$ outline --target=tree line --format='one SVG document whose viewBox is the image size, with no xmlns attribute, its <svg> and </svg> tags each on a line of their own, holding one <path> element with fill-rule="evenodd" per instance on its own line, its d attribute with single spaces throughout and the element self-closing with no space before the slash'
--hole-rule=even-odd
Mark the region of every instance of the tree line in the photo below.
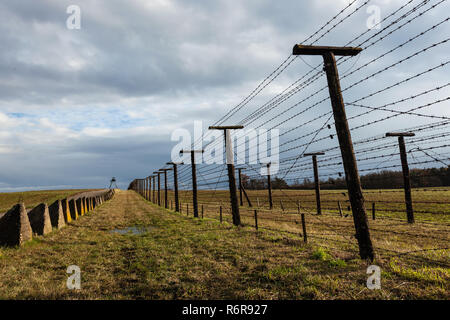
<svg viewBox="0 0 450 320">
<path fill-rule="evenodd" d="M 410 180 L 412 188 L 425 187 L 437 187 L 450 186 L 450 167 L 440 167 L 442 168 L 410 169 Z M 400 171 L 393 171 L 385 170 L 360 176 L 362 187 L 365 189 L 395 189 L 403 187 L 403 173 Z M 303 181 L 295 180 L 289 185 L 283 178 L 275 177 L 271 179 L 272 189 L 314 189 L 314 181 L 309 179 L 304 179 Z M 245 189 L 254 190 L 268 189 L 268 183 L 267 178 L 252 179 L 243 174 L 242 177 L 242 182 Z M 344 176 L 339 178 L 330 178 L 327 180 L 320 180 L 321 187 L 327 189 L 345 189 L 347 188 Z"/>
</svg>

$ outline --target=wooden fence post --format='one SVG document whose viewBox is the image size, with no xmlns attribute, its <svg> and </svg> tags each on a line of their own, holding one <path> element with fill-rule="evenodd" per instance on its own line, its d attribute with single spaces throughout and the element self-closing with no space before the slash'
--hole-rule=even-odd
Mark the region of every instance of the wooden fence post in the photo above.
<svg viewBox="0 0 450 320">
<path fill-rule="evenodd" d="M 271 163 L 267 163 L 267 178 L 268 188 L 269 206 L 271 210 L 273 207 L 272 190 L 271 178 L 270 169 Z"/>
<path fill-rule="evenodd" d="M 411 189 L 410 176 L 406 150 L 404 137 L 406 136 L 408 137 L 415 136 L 415 134 L 411 132 L 404 132 L 394 133 L 390 132 L 386 133 L 386 137 L 390 137 L 397 136 L 399 145 L 400 155 L 402 167 L 404 186 L 405 203 L 406 207 L 407 219 L 408 223 L 414 223 L 414 215 L 412 202 Z"/>
<path fill-rule="evenodd" d="M 321 206 L 320 187 L 320 183 L 318 171 L 317 159 L 317 155 L 322 155 L 326 154 L 322 152 L 317 152 L 315 153 L 305 153 L 304 155 L 305 157 L 310 156 L 312 156 L 315 185 L 316 205 L 317 214 L 320 215 L 322 211 L 321 210 Z"/>
<path fill-rule="evenodd" d="M 306 46 L 298 44 L 293 47 L 293 55 L 322 55 L 324 62 L 324 70 L 326 73 L 329 92 L 337 135 L 346 177 L 347 187 L 353 215 L 353 219 L 359 248 L 359 252 L 361 259 L 368 259 L 373 261 L 374 257 L 374 251 L 371 239 L 370 234 L 360 179 L 355 155 L 350 131 L 346 114 L 345 107 L 341 90 L 338 70 L 336 63 L 335 55 L 342 56 L 354 56 L 360 53 L 363 49 L 352 47 Z"/>
<path fill-rule="evenodd" d="M 178 174 L 177 165 L 179 164 L 183 164 L 185 163 L 180 163 L 168 162 L 165 164 L 172 165 L 173 165 L 173 171 L 174 177 L 173 175 L 174 184 L 175 202 L 175 211 L 180 211 L 181 213 L 181 208 L 179 204 L 179 199 L 178 180 Z"/>
<path fill-rule="evenodd" d="M 158 183 L 157 188 L 157 202 L 158 206 L 161 206 L 161 176 L 160 178 L 161 173 L 162 172 L 156 171 L 152 173 L 155 174 L 157 174 L 157 179 Z"/>
<path fill-rule="evenodd" d="M 205 151 L 203 150 L 181 150 L 180 152 L 181 154 L 186 153 L 190 153 L 191 157 L 192 178 L 193 198 L 193 211 L 194 217 L 198 217 L 198 205 L 197 184 L 196 168 L 195 157 L 195 153 L 202 153 Z"/>
<path fill-rule="evenodd" d="M 255 227 L 256 230 L 258 230 L 258 223 L 257 210 L 254 210 Z"/>
<path fill-rule="evenodd" d="M 242 182 L 242 168 L 238 168 L 238 180 L 239 186 L 240 202 L 240 206 L 243 206 L 243 199 Z"/>
<path fill-rule="evenodd" d="M 301 213 L 302 228 L 303 232 L 304 243 L 307 243 L 307 234 L 306 227 L 305 214 L 303 213 Z"/>
</svg>

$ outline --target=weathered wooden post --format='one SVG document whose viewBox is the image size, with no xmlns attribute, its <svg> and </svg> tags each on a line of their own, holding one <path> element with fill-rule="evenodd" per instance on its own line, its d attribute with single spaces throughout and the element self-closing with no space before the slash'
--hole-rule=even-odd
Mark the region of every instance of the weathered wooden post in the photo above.
<svg viewBox="0 0 450 320">
<path fill-rule="evenodd" d="M 240 192 L 241 202 L 241 206 L 243 205 L 242 194 L 243 193 L 248 203 L 249 207 L 252 207 L 252 204 L 248 195 L 244 187 L 241 176 L 241 171 L 245 168 L 239 168 L 239 182 Z"/>
<path fill-rule="evenodd" d="M 146 189 L 145 181 L 146 183 L 145 178 L 144 178 L 142 179 L 141 180 L 142 187 L 141 191 L 141 195 L 145 200 L 145 187 Z"/>
<path fill-rule="evenodd" d="M 242 185 L 242 190 L 244 194 L 244 196 L 245 196 L 248 203 L 249 207 L 252 207 L 252 204 L 248 195 L 244 187 Z"/>
<path fill-rule="evenodd" d="M 370 235 L 362 190 L 355 156 L 352 141 L 345 110 L 340 84 L 338 70 L 336 64 L 335 55 L 344 56 L 355 56 L 361 52 L 362 48 L 346 47 L 305 46 L 299 44 L 294 46 L 293 51 L 293 55 L 321 55 L 324 60 L 324 71 L 326 72 L 329 91 L 335 123 L 336 130 L 340 146 L 345 173 L 350 202 L 352 207 L 353 217 L 359 248 L 360 258 L 374 260 L 374 251 Z"/>
<path fill-rule="evenodd" d="M 155 203 L 156 203 L 156 176 L 152 176 L 153 188 L 152 202 Z"/>
<path fill-rule="evenodd" d="M 203 150 L 181 150 L 180 152 L 181 154 L 186 153 L 190 153 L 191 157 L 192 178 L 193 196 L 193 207 L 194 217 L 198 218 L 198 205 L 197 184 L 196 168 L 195 157 L 195 153 L 202 153 L 205 151 Z"/>
<path fill-rule="evenodd" d="M 238 172 L 239 186 L 240 202 L 240 206 L 243 206 L 243 199 L 242 182 L 242 168 L 238 168 Z"/>
<path fill-rule="evenodd" d="M 221 224 L 223 220 L 222 215 L 222 206 L 220 206 L 220 222 Z"/>
<path fill-rule="evenodd" d="M 224 134 L 226 153 L 226 160 L 228 172 L 230 196 L 231 208 L 232 214 L 233 224 L 237 226 L 241 225 L 241 221 L 238 202 L 236 192 L 237 194 L 236 185 L 234 163 L 234 157 L 233 148 L 230 130 L 243 129 L 243 126 L 210 126 L 209 129 L 212 130 L 223 130 Z"/>
<path fill-rule="evenodd" d="M 305 214 L 303 213 L 301 213 L 301 217 L 302 227 L 303 233 L 304 243 L 307 243 L 307 232 L 306 227 Z"/>
<path fill-rule="evenodd" d="M 314 153 L 305 153 L 304 155 L 305 157 L 310 156 L 312 156 L 315 185 L 316 205 L 316 211 L 318 215 L 321 215 L 321 205 L 320 188 L 320 184 L 318 171 L 317 160 L 317 155 L 323 155 L 326 153 L 321 152 L 318 152 Z"/>
<path fill-rule="evenodd" d="M 161 183 L 160 174 L 163 172 L 156 171 L 154 172 L 153 173 L 153 174 L 157 174 L 158 181 L 157 196 L 157 202 L 158 206 L 161 206 L 161 185 L 160 181 Z"/>
<path fill-rule="evenodd" d="M 184 164 L 183 162 L 179 163 L 169 162 L 165 164 L 172 165 L 173 165 L 173 170 L 174 178 L 173 176 L 174 182 L 175 201 L 175 211 L 178 212 L 180 211 L 179 200 L 178 181 L 178 174 L 177 165 L 180 164 Z"/>
<path fill-rule="evenodd" d="M 271 178 L 270 169 L 271 163 L 267 163 L 266 165 L 267 169 L 267 176 L 268 190 L 269 206 L 271 210 L 273 207 L 272 190 Z"/>
<path fill-rule="evenodd" d="M 257 210 L 254 210 L 255 227 L 256 230 L 258 230 L 258 223 Z"/>
<path fill-rule="evenodd" d="M 168 169 L 160 169 L 160 172 L 164 173 L 164 186 L 165 204 L 165 208 L 168 209 L 168 193 L 167 176 L 167 171 L 173 170 L 170 168 L 166 168 Z"/>
<path fill-rule="evenodd" d="M 152 183 L 152 178 L 150 175 L 148 178 L 149 185 L 148 188 L 148 197 L 147 195 L 148 201 L 151 201 L 151 197 Z"/>
<path fill-rule="evenodd" d="M 143 181 L 144 181 L 144 185 L 143 196 L 146 201 L 147 199 L 147 191 L 148 187 L 147 182 L 148 182 L 147 178 L 144 178 Z"/>
<path fill-rule="evenodd" d="M 151 179 L 149 175 L 146 179 L 147 184 L 146 193 L 146 197 L 145 197 L 147 201 L 150 201 L 150 197 L 151 183 Z"/>
<path fill-rule="evenodd" d="M 341 218 L 343 216 L 342 211 L 341 204 L 339 200 L 338 202 L 338 208 L 340 216 Z"/>
<path fill-rule="evenodd" d="M 411 190 L 410 176 L 405 144 L 404 137 L 411 137 L 416 135 L 411 132 L 397 132 L 399 133 L 388 132 L 385 137 L 398 137 L 399 148 L 402 167 L 404 187 L 405 201 L 407 217 L 408 223 L 414 223 L 414 217 L 412 201 Z"/>
</svg>

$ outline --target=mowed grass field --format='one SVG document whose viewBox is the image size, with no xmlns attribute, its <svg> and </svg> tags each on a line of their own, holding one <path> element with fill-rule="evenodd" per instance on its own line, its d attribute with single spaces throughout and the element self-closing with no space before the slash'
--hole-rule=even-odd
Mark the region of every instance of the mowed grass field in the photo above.
<svg viewBox="0 0 450 320">
<path fill-rule="evenodd" d="M 185 209 L 180 213 L 161 208 L 145 200 L 133 191 L 118 191 L 113 199 L 66 227 L 43 237 L 38 237 L 21 248 L 0 248 L 0 299 L 252 299 L 449 299 L 449 250 L 415 251 L 448 245 L 448 225 L 440 221 L 432 224 L 418 223 L 412 226 L 403 221 L 377 219 L 369 221 L 377 257 L 373 263 L 381 267 L 381 290 L 370 290 L 366 287 L 368 262 L 359 259 L 355 240 L 352 236 L 352 216 L 342 217 L 331 212 L 318 217 L 311 213 L 306 214 L 309 243 L 303 243 L 298 215 L 292 210 L 261 210 L 258 232 L 254 228 L 252 211 L 241 207 L 244 227 L 232 227 L 229 211 L 224 206 L 223 223 L 219 223 L 218 204 L 202 199 L 204 219 L 192 217 L 192 205 L 188 216 Z M 78 265 L 81 270 L 81 290 L 69 290 L 66 286 L 68 265 Z M 399 255 L 382 251 L 383 248 L 408 253 Z M 217 203 L 228 201 L 225 192 Z M 202 191 L 202 196 L 212 195 Z"/>
<path fill-rule="evenodd" d="M 36 191 L 32 191 L 9 193 L 0 193 L 0 213 L 8 211 L 12 206 L 22 201 L 24 202 L 27 208 L 32 208 L 36 206 L 41 203 L 46 203 L 49 205 L 55 201 L 59 199 L 63 199 L 81 192 L 90 191 L 86 189 L 71 189 L 69 190 L 54 190 Z"/>
</svg>

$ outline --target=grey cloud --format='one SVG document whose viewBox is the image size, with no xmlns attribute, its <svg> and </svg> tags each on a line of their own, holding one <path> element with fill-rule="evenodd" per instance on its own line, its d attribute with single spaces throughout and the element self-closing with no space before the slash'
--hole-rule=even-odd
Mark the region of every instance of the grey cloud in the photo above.
<svg viewBox="0 0 450 320">
<path fill-rule="evenodd" d="M 341 9 L 346 1 L 282 1 L 254 0 L 242 2 L 197 0 L 163 2 L 110 0 L 106 1 L 45 1 L 19 0 L 0 3 L 0 112 L 28 113 L 33 120 L 19 122 L 20 129 L 0 130 L 0 146 L 17 146 L 17 153 L 2 153 L 0 165 L 11 169 L 0 175 L 0 183 L 9 187 L 73 184 L 77 186 L 102 187 L 112 174 L 117 176 L 122 188 L 134 177 L 163 164 L 168 159 L 171 147 L 170 132 L 163 131 L 169 125 L 189 128 L 194 119 L 203 119 L 206 125 L 212 123 L 243 98 L 290 53 L 293 44 L 302 41 Z M 349 101 L 381 88 L 403 74 L 412 74 L 448 58 L 448 45 L 434 49 L 426 61 L 412 60 L 410 64 L 388 72 L 377 80 L 345 92 L 345 100 Z M 362 54 L 352 68 L 359 66 L 445 16 L 449 5 L 445 5 L 433 16 L 429 14 Z M 283 87 L 280 82 L 288 84 L 311 69 L 299 58 L 270 86 L 228 122 L 238 122 L 248 113 L 267 101 Z M 320 40 L 319 44 L 342 45 L 365 29 L 366 11 L 361 9 L 351 20 Z M 446 69 L 422 78 L 422 86 L 409 84 L 395 89 L 388 95 L 378 96 L 366 102 L 379 105 L 443 82 L 448 78 Z M 400 53 L 395 53 L 367 69 L 375 71 L 389 63 L 442 38 L 450 29 L 446 24 Z M 305 91 L 303 97 L 295 96 L 283 103 L 281 108 L 273 108 L 252 125 L 259 125 L 267 121 L 271 125 L 293 116 L 298 109 L 282 114 L 277 112 L 299 101 L 325 84 L 324 79 Z M 66 9 L 69 4 L 79 4 L 82 10 L 82 30 L 65 29 Z M 329 102 L 325 102 L 311 112 L 284 125 L 286 129 L 330 110 Z M 35 129 L 32 121 L 44 117 L 50 119 L 50 125 L 59 126 L 68 130 Z M 112 129 L 110 133 L 97 135 L 81 133 L 87 127 Z M 145 134 L 133 132 L 133 127 L 138 125 L 155 129 Z M 382 15 L 400 5 L 397 0 L 382 7 Z M 321 58 L 305 56 L 306 64 L 321 64 Z M 304 130 L 318 126 L 316 122 L 310 126 L 294 131 L 290 137 L 300 136 Z M 341 82 L 345 87 L 362 75 L 357 74 Z M 327 96 L 325 92 L 301 105 L 311 104 Z M 352 66 L 353 61 L 342 66 L 342 74 Z M 368 120 L 363 118 L 351 123 L 355 125 Z M 401 123 L 401 117 L 388 125 Z M 445 108 L 432 109 L 444 114 Z M 47 142 L 33 144 L 30 140 Z"/>
</svg>

